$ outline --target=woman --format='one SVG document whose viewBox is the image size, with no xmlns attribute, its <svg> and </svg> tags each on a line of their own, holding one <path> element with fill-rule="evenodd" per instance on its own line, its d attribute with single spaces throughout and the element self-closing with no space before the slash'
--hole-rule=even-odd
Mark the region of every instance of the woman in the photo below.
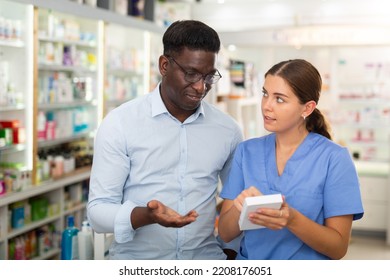
<svg viewBox="0 0 390 280">
<path fill-rule="evenodd" d="M 219 235 L 226 243 L 241 234 L 238 221 L 245 197 L 281 193 L 283 197 L 283 203 L 280 210 L 270 209 L 259 209 L 248 216 L 250 222 L 267 227 L 262 229 L 245 231 L 241 244 L 237 259 L 341 259 L 347 252 L 350 236 L 352 221 L 363 217 L 363 210 L 357 173 L 347 149 L 332 142 L 329 130 L 323 115 L 316 107 L 319 100 L 322 81 L 319 73 L 315 67 L 305 60 L 297 59 L 280 62 L 273 66 L 265 75 L 262 103 L 262 111 L 265 129 L 271 132 L 269 135 L 241 142 L 236 150 L 230 175 L 221 192 L 221 197 L 225 199 L 219 219 Z"/>
</svg>

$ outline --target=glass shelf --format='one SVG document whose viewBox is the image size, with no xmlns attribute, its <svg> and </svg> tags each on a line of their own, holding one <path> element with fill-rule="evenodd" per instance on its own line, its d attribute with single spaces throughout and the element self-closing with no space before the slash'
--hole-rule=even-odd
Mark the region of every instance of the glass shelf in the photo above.
<svg viewBox="0 0 390 280">
<path fill-rule="evenodd" d="M 90 132 L 80 133 L 69 137 L 65 137 L 58 139 L 50 140 L 46 140 L 38 141 L 38 147 L 41 148 L 53 146 L 63 144 L 69 142 L 70 142 L 84 138 L 93 138 L 94 136 L 94 132 L 88 131 Z"/>
<path fill-rule="evenodd" d="M 19 104 L 21 105 L 7 106 L 1 106 L 0 108 L 0 112 L 7 112 L 14 111 L 25 110 L 25 105 Z"/>
<path fill-rule="evenodd" d="M 118 76 L 123 77 L 137 77 L 142 78 L 143 73 L 140 73 L 139 71 L 123 69 L 107 69 L 107 74 L 110 75 Z"/>
<path fill-rule="evenodd" d="M 8 146 L 0 147 L 0 154 L 6 154 L 10 153 L 17 152 L 25 150 L 25 144 L 17 144 Z"/>
<path fill-rule="evenodd" d="M 39 63 L 39 70 L 44 71 L 63 71 L 67 72 L 86 73 L 92 73 L 96 72 L 96 69 L 94 68 L 90 68 L 79 66 L 71 66 L 61 65 L 49 64 L 45 64 L 41 63 L 40 65 Z"/>
<path fill-rule="evenodd" d="M 97 104 L 97 100 L 87 101 L 82 100 L 84 101 L 77 101 L 62 103 L 52 103 L 38 104 L 39 108 L 39 110 L 52 110 L 65 109 L 79 107 L 84 106 L 82 107 L 89 106 L 96 106 Z"/>
<path fill-rule="evenodd" d="M 12 231 L 8 233 L 8 238 L 10 239 L 17 236 L 35 229 L 54 221 L 58 220 L 61 216 L 60 214 L 57 214 L 38 221 L 35 221 L 25 225 L 21 228 L 17 229 L 13 229 Z"/>
<path fill-rule="evenodd" d="M 8 47 L 23 48 L 25 45 L 23 41 L 19 40 L 4 40 L 0 39 L 0 46 Z"/>
<path fill-rule="evenodd" d="M 39 38 L 40 41 L 43 41 L 57 43 L 61 43 L 65 45 L 73 45 L 77 46 L 86 47 L 96 48 L 97 46 L 96 42 L 94 41 L 80 41 L 70 40 L 59 38 L 51 38 L 47 36 L 40 35 Z"/>
</svg>

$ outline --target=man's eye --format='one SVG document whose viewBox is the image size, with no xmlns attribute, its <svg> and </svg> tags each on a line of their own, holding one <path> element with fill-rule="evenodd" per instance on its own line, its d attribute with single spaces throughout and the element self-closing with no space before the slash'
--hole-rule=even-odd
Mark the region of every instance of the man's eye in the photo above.
<svg viewBox="0 0 390 280">
<path fill-rule="evenodd" d="M 195 72 L 187 72 L 186 74 L 188 78 L 196 78 L 200 76 L 200 74 Z"/>
</svg>

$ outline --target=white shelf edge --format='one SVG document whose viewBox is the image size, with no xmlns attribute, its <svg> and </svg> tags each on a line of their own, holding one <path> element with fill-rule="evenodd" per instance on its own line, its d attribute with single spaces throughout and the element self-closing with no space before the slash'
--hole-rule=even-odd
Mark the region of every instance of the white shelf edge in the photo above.
<svg viewBox="0 0 390 280">
<path fill-rule="evenodd" d="M 37 257 L 32 258 L 31 260 L 46 260 L 50 258 L 51 257 L 53 257 L 60 254 L 61 253 L 61 249 L 59 248 L 55 248 L 50 250 L 49 251 L 42 255 Z"/>
<path fill-rule="evenodd" d="M 151 21 L 138 19 L 138 18 L 130 16 L 126 16 L 116 13 L 113 11 L 104 9 L 97 7 L 96 8 L 86 5 L 81 5 L 75 2 L 72 2 L 68 0 L 58 0 L 54 1 L 40 0 L 13 0 L 16 2 L 32 5 L 41 8 L 47 9 L 51 9 L 59 13 L 63 13 L 70 14 L 87 19 L 105 21 L 105 22 L 118 24 L 131 28 L 129 27 L 157 33 L 161 33 L 165 30 Z"/>
<path fill-rule="evenodd" d="M 7 239 L 11 239 L 15 237 L 33 230 L 42 226 L 50 223 L 61 218 L 62 215 L 60 214 L 56 214 L 56 215 L 48 217 L 44 219 L 38 221 L 34 221 L 23 226 L 22 228 L 14 229 L 10 232 L 7 235 Z"/>
<path fill-rule="evenodd" d="M 52 38 L 48 36 L 39 35 L 38 37 L 39 41 L 49 42 L 58 43 L 62 43 L 66 45 L 73 45 L 83 47 L 88 47 L 95 48 L 97 47 L 97 43 L 94 41 L 81 41 L 71 40 L 60 38 Z"/>
<path fill-rule="evenodd" d="M 89 106 L 96 106 L 96 102 L 98 102 L 94 99 L 95 100 L 87 101 L 78 101 L 58 103 L 39 103 L 38 105 L 38 109 L 41 110 L 52 110 L 65 109 L 77 107 L 82 106 L 84 107 Z"/>
<path fill-rule="evenodd" d="M 38 69 L 41 71 L 61 71 L 68 72 L 91 73 L 95 73 L 97 72 L 96 69 L 92 68 L 85 67 L 81 66 L 67 65 L 63 65 L 44 63 L 39 63 Z"/>
<path fill-rule="evenodd" d="M 68 137 L 64 137 L 56 139 L 50 140 L 38 140 L 38 148 L 43 148 L 52 146 L 59 145 L 70 142 L 76 140 L 84 138 L 93 138 L 95 133 L 94 129 L 90 131 L 88 131 L 76 134 Z"/>
<path fill-rule="evenodd" d="M 25 45 L 23 41 L 21 40 L 6 40 L 0 39 L 0 46 L 11 47 L 19 48 L 23 48 Z"/>
<path fill-rule="evenodd" d="M 70 184 L 76 183 L 89 178 L 90 174 L 90 169 L 79 173 L 72 173 L 61 179 L 55 180 L 51 180 L 43 183 L 39 185 L 32 186 L 24 191 L 13 193 L 0 197 L 0 207 L 32 197 L 49 192 Z"/>
</svg>

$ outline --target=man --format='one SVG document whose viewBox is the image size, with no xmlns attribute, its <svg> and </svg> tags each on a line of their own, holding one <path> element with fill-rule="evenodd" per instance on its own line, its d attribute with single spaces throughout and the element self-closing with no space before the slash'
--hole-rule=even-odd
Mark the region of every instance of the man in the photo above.
<svg viewBox="0 0 390 280">
<path fill-rule="evenodd" d="M 233 119 L 202 100 L 213 86 L 221 77 L 215 65 L 220 47 L 219 37 L 213 29 L 201 22 L 192 20 L 174 22 L 166 31 L 163 37 L 164 53 L 159 59 L 159 70 L 162 77 L 161 83 L 150 94 L 128 102 L 110 112 L 103 121 L 96 136 L 93 163 L 91 175 L 89 200 L 87 208 L 90 222 L 94 230 L 99 233 L 114 232 L 115 240 L 110 249 L 110 259 L 227 259 L 213 233 L 216 214 L 216 195 L 219 178 L 223 182 L 228 175 L 234 150 L 243 137 L 241 131 Z"/>
</svg>

